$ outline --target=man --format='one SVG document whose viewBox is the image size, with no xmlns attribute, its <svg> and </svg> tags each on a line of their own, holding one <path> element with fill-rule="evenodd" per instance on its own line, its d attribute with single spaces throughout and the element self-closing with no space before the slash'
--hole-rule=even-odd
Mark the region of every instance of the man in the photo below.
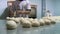
<svg viewBox="0 0 60 34">
<path fill-rule="evenodd" d="M 21 10 L 30 10 L 31 12 L 31 8 L 29 0 L 21 0 L 20 4 L 19 5 Z"/>
<path fill-rule="evenodd" d="M 48 9 L 45 14 L 46 17 L 51 17 L 52 15 L 52 14 Z"/>
<path fill-rule="evenodd" d="M 21 0 L 20 5 L 19 3 L 20 9 L 20 10 L 27 11 L 31 11 L 31 6 L 29 0 Z M 23 14 L 24 16 L 26 15 L 24 14 Z M 28 15 L 25 16 L 28 17 Z M 21 17 L 21 14 L 20 15 Z"/>
</svg>

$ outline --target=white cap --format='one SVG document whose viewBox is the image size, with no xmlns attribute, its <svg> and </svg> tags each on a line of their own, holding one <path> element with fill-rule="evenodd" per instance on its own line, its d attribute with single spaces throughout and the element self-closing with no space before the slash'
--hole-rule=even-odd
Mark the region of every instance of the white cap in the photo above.
<svg viewBox="0 0 60 34">
<path fill-rule="evenodd" d="M 12 3 L 8 3 L 8 6 L 12 6 Z"/>
</svg>

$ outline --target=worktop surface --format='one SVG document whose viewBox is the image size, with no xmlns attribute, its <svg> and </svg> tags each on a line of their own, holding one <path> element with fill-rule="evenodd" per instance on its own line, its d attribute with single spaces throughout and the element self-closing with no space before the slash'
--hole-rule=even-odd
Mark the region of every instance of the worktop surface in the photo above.
<svg viewBox="0 0 60 34">
<path fill-rule="evenodd" d="M 50 25 L 46 26 L 48 25 L 38 27 L 26 28 L 22 28 L 21 25 L 17 26 L 19 27 L 14 30 L 7 30 L 6 27 L 6 20 L 0 20 L 0 34 L 60 34 L 60 22 L 56 22 L 56 24 L 52 25 Z"/>
</svg>

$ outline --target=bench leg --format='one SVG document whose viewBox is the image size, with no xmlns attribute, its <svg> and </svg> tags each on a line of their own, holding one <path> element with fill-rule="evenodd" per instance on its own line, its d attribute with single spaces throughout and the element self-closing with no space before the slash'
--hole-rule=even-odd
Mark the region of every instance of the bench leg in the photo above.
<svg viewBox="0 0 60 34">
<path fill-rule="evenodd" d="M 30 16 L 26 15 L 27 18 Z"/>
<path fill-rule="evenodd" d="M 22 17 L 22 14 L 20 14 L 19 17 Z"/>
</svg>

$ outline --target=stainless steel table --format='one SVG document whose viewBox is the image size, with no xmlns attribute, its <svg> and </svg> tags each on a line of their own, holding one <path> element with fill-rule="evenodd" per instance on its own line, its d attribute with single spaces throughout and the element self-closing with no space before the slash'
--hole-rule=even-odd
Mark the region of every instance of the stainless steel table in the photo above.
<svg viewBox="0 0 60 34">
<path fill-rule="evenodd" d="M 13 30 L 7 30 L 5 24 L 6 26 L 6 21 L 4 20 L 0 20 L 0 34 L 60 34 L 60 23 L 55 23 L 57 24 L 46 26 L 48 25 L 38 27 L 26 28 L 22 28 L 20 24 L 20 27 L 19 25 L 17 29 Z"/>
</svg>

